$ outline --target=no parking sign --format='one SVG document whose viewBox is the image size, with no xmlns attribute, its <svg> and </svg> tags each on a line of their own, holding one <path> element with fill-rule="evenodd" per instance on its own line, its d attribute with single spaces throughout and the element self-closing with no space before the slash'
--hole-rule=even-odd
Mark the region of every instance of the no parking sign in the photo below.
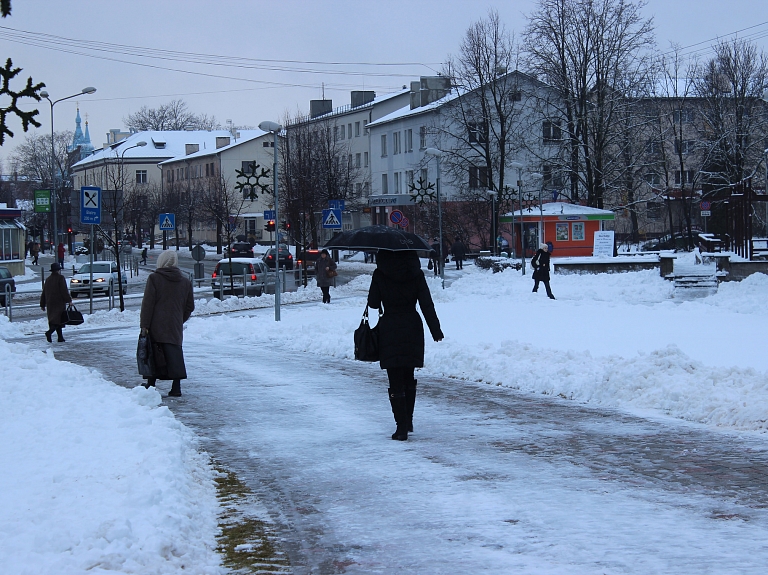
<svg viewBox="0 0 768 575">
<path fill-rule="evenodd" d="M 395 209 L 390 213 L 389 218 L 392 223 L 397 225 L 404 229 L 409 225 L 409 221 L 405 215 L 399 210 Z"/>
</svg>

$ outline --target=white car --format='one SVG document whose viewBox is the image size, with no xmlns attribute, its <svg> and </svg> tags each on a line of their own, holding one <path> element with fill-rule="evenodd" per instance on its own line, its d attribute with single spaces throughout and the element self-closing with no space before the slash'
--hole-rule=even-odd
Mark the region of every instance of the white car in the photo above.
<svg viewBox="0 0 768 575">
<path fill-rule="evenodd" d="M 110 286 L 114 286 L 115 293 L 117 293 L 118 270 L 116 262 L 104 261 L 95 261 L 93 264 L 93 290 L 94 294 L 99 293 L 109 294 Z M 90 292 L 90 268 L 91 264 L 87 263 L 80 267 L 70 280 L 70 292 L 73 298 L 77 297 L 80 293 L 88 295 Z M 127 294 L 127 277 L 122 275 L 122 290 L 123 295 Z"/>
</svg>

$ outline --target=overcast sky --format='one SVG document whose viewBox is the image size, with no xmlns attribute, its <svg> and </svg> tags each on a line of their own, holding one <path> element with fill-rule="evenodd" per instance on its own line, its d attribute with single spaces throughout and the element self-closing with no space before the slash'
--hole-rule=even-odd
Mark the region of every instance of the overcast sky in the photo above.
<svg viewBox="0 0 768 575">
<path fill-rule="evenodd" d="M 73 129 L 77 101 L 89 122 L 92 142 L 98 149 L 105 141 L 108 129 L 124 127 L 123 118 L 143 105 L 154 107 L 177 97 L 186 100 L 191 111 L 215 116 L 222 124 L 231 119 L 236 125 L 255 125 L 264 120 L 280 121 L 286 113 L 307 112 L 309 100 L 324 96 L 333 100 L 334 107 L 349 103 L 350 90 L 368 89 L 387 94 L 421 75 L 435 74 L 448 54 L 455 53 L 468 24 L 486 16 L 488 8 L 497 9 L 508 28 L 518 33 L 525 27 L 525 15 L 535 7 L 536 1 L 486 2 L 479 0 L 381 0 L 372 3 L 359 0 L 172 0 L 13 0 L 11 17 L 0 20 L 0 55 L 10 56 L 25 76 L 44 83 L 53 100 L 76 93 L 86 86 L 95 86 L 98 92 L 55 105 L 55 130 Z M 671 40 L 685 46 L 706 42 L 696 48 L 706 48 L 712 39 L 751 27 L 740 35 L 756 34 L 755 42 L 765 51 L 768 44 L 768 14 L 759 0 L 650 0 L 644 10 L 648 17 L 654 17 L 659 48 L 667 48 Z M 151 58 L 63 45 L 53 49 L 30 44 L 53 46 L 56 39 L 41 35 L 53 35 L 81 41 L 112 43 L 154 50 Z M 210 65 L 160 58 L 157 50 L 287 62 L 233 62 L 239 66 Z M 19 124 L 11 124 L 16 137 L 0 149 L 0 158 L 6 158 L 14 145 L 25 138 Z M 45 101 L 39 106 L 41 130 L 50 134 L 50 109 Z M 6 28 L 35 33 L 24 41 Z M 281 69 L 254 69 L 253 64 Z"/>
</svg>

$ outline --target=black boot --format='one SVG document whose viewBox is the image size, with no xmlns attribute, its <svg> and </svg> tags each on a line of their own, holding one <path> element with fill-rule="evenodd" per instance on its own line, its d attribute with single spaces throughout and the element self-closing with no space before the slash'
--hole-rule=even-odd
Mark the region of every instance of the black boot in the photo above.
<svg viewBox="0 0 768 575">
<path fill-rule="evenodd" d="M 408 411 L 407 412 L 408 416 L 407 420 L 408 432 L 413 432 L 413 415 L 415 403 L 416 394 L 416 390 L 417 380 L 413 379 L 411 385 L 407 386 L 405 390 L 407 406 Z"/>
<path fill-rule="evenodd" d="M 408 437 L 408 427 L 407 402 L 405 392 L 393 392 L 390 387 L 388 391 L 393 414 L 397 425 L 397 429 L 391 437 L 394 440 L 405 441 Z"/>
<path fill-rule="evenodd" d="M 48 342 L 52 342 L 52 336 L 53 330 L 49 330 L 45 332 L 46 341 L 47 340 Z"/>
<path fill-rule="evenodd" d="M 172 383 L 172 387 L 168 394 L 168 397 L 179 397 L 182 395 L 180 385 L 180 380 L 178 379 L 174 379 Z"/>
<path fill-rule="evenodd" d="M 154 387 L 156 386 L 156 378 L 152 377 L 150 377 L 142 384 L 145 388 Z"/>
</svg>

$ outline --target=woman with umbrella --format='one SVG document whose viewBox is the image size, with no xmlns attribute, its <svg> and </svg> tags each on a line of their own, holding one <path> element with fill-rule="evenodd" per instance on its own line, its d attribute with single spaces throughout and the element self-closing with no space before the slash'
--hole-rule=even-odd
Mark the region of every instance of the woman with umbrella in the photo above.
<svg viewBox="0 0 768 575">
<path fill-rule="evenodd" d="M 409 431 L 413 431 L 412 421 L 416 394 L 417 381 L 414 377 L 414 369 L 424 366 L 424 332 L 421 318 L 415 308 L 418 302 L 434 341 L 440 341 L 444 338 L 434 306 L 416 251 L 381 251 L 377 253 L 377 267 L 374 272 L 368 296 L 368 306 L 377 309 L 383 307 L 384 313 L 378 323 L 380 368 L 386 369 L 389 382 L 389 397 L 397 428 L 391 439 L 403 441 L 407 440 Z"/>
</svg>

